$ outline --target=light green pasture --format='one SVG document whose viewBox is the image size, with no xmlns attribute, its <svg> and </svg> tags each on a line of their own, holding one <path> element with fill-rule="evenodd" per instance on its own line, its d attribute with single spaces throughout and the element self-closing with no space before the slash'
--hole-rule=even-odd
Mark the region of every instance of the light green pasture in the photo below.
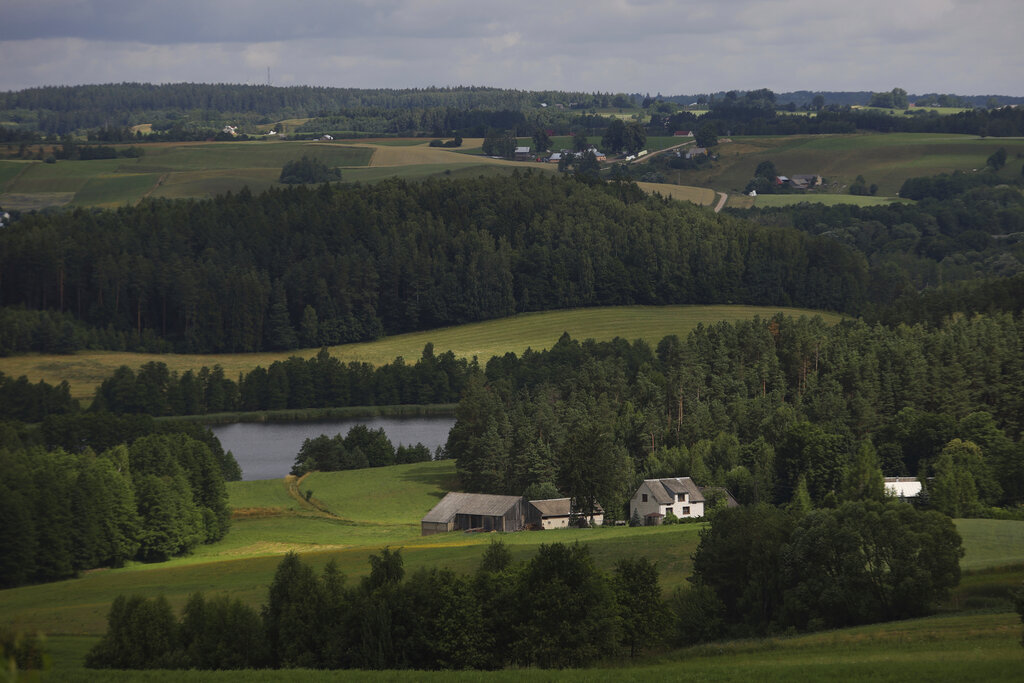
<svg viewBox="0 0 1024 683">
<path fill-rule="evenodd" d="M 842 319 L 838 314 L 797 308 L 726 305 L 707 306 L 640 306 L 588 308 L 523 314 L 502 319 L 387 337 L 376 341 L 331 347 L 329 351 L 343 362 L 357 361 L 380 365 L 390 363 L 399 355 L 411 363 L 420 357 L 426 344 L 433 343 L 436 353 L 451 350 L 455 356 L 469 359 L 475 356 L 482 362 L 509 352 L 520 354 L 526 349 L 540 350 L 550 348 L 565 331 L 578 340 L 610 341 L 617 336 L 631 341 L 642 337 L 654 347 L 665 335 L 675 334 L 683 338 L 697 325 L 770 317 L 779 312 L 794 316 L 820 315 L 831 324 Z M 248 372 L 259 365 L 265 368 L 276 360 L 284 360 L 293 355 L 310 358 L 320 349 L 297 349 L 286 352 L 208 355 L 149 354 L 103 351 L 83 351 L 68 355 L 29 354 L 0 358 L 0 372 L 13 377 L 27 376 L 33 383 L 42 380 L 55 385 L 67 379 L 74 397 L 88 399 L 94 395 L 96 387 L 122 364 L 136 369 L 148 362 L 162 362 L 179 373 L 220 364 L 229 378 Z"/>
</svg>

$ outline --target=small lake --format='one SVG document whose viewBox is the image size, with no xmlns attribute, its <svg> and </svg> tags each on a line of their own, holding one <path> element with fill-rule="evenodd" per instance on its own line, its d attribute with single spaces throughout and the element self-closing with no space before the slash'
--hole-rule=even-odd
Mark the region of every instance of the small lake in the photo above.
<svg viewBox="0 0 1024 683">
<path fill-rule="evenodd" d="M 382 428 L 394 446 L 422 443 L 433 453 L 438 446 L 447 443 L 448 434 L 455 421 L 454 417 L 444 416 L 425 417 L 385 417 L 357 418 L 318 422 L 258 423 L 237 423 L 211 426 L 212 431 L 220 441 L 225 451 L 231 451 L 242 469 L 243 480 L 258 480 L 284 477 L 288 474 L 304 441 L 325 434 L 330 437 L 339 434 L 345 435 L 355 425 L 362 424 L 373 430 Z"/>
</svg>

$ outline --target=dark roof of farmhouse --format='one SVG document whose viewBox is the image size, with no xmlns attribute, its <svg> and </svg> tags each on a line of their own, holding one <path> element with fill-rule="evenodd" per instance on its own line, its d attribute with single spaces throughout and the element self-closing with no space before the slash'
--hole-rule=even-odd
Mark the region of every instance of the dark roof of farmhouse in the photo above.
<svg viewBox="0 0 1024 683">
<path fill-rule="evenodd" d="M 463 514 L 489 516 L 502 516 L 511 508 L 520 502 L 522 498 L 518 496 L 511 496 L 454 492 L 450 492 L 431 510 L 422 518 L 423 522 L 447 523 L 458 514 Z"/>
</svg>

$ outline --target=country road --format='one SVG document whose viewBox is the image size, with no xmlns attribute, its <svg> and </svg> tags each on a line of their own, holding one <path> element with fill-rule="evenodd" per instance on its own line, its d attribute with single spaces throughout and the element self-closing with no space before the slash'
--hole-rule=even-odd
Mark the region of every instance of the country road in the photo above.
<svg viewBox="0 0 1024 683">
<path fill-rule="evenodd" d="M 719 201 L 714 210 L 715 214 L 716 213 L 720 212 L 724 207 L 728 198 L 728 194 L 723 192 L 719 192 L 720 197 Z"/>
</svg>

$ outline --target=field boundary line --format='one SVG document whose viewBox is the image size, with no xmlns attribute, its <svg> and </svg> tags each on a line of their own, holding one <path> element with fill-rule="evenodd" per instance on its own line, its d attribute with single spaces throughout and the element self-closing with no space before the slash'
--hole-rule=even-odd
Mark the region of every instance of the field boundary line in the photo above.
<svg viewBox="0 0 1024 683">
<path fill-rule="evenodd" d="M 155 183 L 142 197 L 142 199 L 149 198 L 154 191 L 163 185 L 170 173 L 164 173 L 158 177 Z"/>
<path fill-rule="evenodd" d="M 9 192 L 9 188 L 13 186 L 17 181 L 20 177 L 26 173 L 28 169 L 35 165 L 34 163 L 24 163 L 22 169 L 5 183 L 3 188 L 3 192 Z"/>
<path fill-rule="evenodd" d="M 340 516 L 333 512 L 320 501 L 311 495 L 307 498 L 301 493 L 300 488 L 302 481 L 313 472 L 308 472 L 300 477 L 293 475 L 288 475 L 283 479 L 290 496 L 297 501 L 302 508 L 313 512 L 319 515 L 333 520 L 352 524 L 357 524 L 354 520 L 347 519 Z"/>
</svg>

